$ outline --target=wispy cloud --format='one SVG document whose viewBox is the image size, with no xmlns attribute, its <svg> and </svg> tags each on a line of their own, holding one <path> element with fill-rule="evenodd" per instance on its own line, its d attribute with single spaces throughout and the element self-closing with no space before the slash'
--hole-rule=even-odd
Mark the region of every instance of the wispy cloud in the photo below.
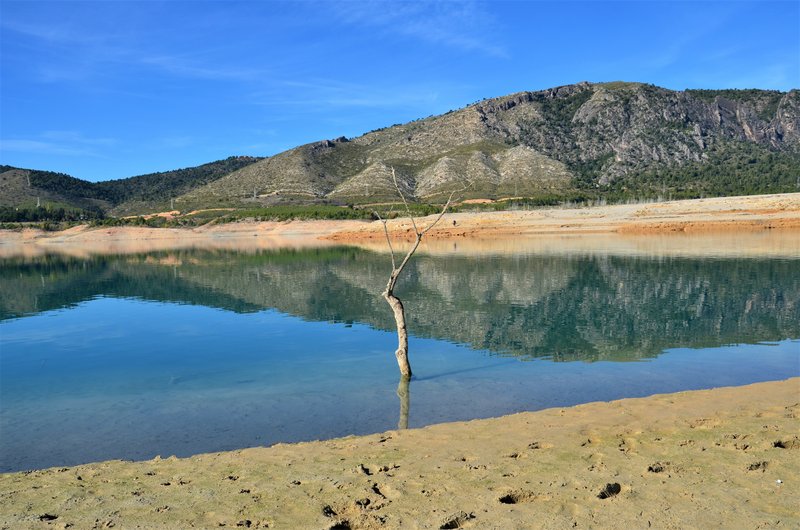
<svg viewBox="0 0 800 530">
<path fill-rule="evenodd" d="M 19 37 L 28 49 L 35 50 L 32 55 L 36 60 L 27 65 L 32 78 L 44 83 L 81 82 L 94 79 L 104 74 L 110 64 L 127 62 L 131 57 L 131 51 L 118 45 L 110 35 L 105 35 L 100 31 L 79 31 L 68 24 L 55 24 L 24 22 L 7 17 L 0 23 L 0 28 L 5 33 Z"/>
<path fill-rule="evenodd" d="M 115 67 L 122 74 L 129 75 L 132 68 L 159 72 L 175 77 L 190 79 L 210 79 L 246 81 L 255 79 L 266 74 L 264 70 L 238 67 L 227 64 L 223 66 L 209 57 L 214 55 L 214 50 L 210 48 L 185 52 L 174 50 L 164 53 L 159 45 L 157 36 L 145 33 L 118 31 L 107 32 L 101 27 L 95 26 L 89 31 L 66 21 L 60 24 L 16 20 L 6 16 L 0 23 L 2 30 L 29 40 L 38 50 L 34 73 L 40 81 L 55 83 L 64 81 L 71 82 L 85 82 L 112 75 Z"/>
<path fill-rule="evenodd" d="M 763 64 L 761 68 L 751 69 L 739 78 L 729 79 L 722 83 L 722 88 L 757 88 L 778 89 L 789 86 L 789 87 L 800 88 L 800 66 L 787 61 Z"/>
<path fill-rule="evenodd" d="M 152 146 L 157 149 L 178 149 L 187 147 L 196 144 L 197 140 L 195 137 L 187 135 L 177 136 L 168 136 L 155 139 Z"/>
<path fill-rule="evenodd" d="M 105 40 L 102 34 L 94 32 L 87 32 L 73 31 L 69 26 L 26 22 L 14 19 L 7 16 L 0 22 L 0 27 L 6 32 L 15 33 L 19 35 L 53 43 L 70 44 L 76 44 L 80 43 L 89 44 L 95 44 L 101 41 Z"/>
<path fill-rule="evenodd" d="M 15 139 L 0 139 L 0 153 L 9 152 L 55 155 L 80 156 L 85 156 L 90 155 L 89 150 L 69 147 L 52 142 L 48 142 L 37 140 Z"/>
<path fill-rule="evenodd" d="M 510 54 L 497 38 L 502 32 L 497 31 L 497 23 L 494 18 L 480 3 L 469 1 L 428 1 L 406 2 L 372 1 L 370 2 L 336 2 L 333 9 L 339 21 L 349 24 L 373 28 L 437 45 L 441 45 L 468 52 L 477 52 L 489 56 L 506 59 Z"/>
<path fill-rule="evenodd" d="M 250 97 L 250 102 L 261 106 L 302 107 L 308 110 L 317 110 L 321 108 L 387 108 L 425 106 L 435 102 L 439 99 L 440 90 L 435 87 L 415 86 L 407 86 L 399 87 L 395 85 L 384 87 L 342 82 L 326 79 L 304 81 L 286 80 L 272 83 L 269 89 L 253 92 Z"/>
<path fill-rule="evenodd" d="M 161 56 L 143 57 L 137 61 L 142 65 L 154 67 L 174 76 L 187 78 L 200 79 L 233 80 L 251 81 L 267 75 L 267 71 L 262 69 L 230 67 L 209 66 L 180 55 L 159 55 Z"/>
<path fill-rule="evenodd" d="M 76 131 L 46 131 L 33 138 L 20 138 L 0 139 L 0 152 L 26 153 L 48 155 L 77 156 L 103 157 L 103 148 L 109 148 L 117 144 L 116 140 L 109 138 L 97 138 L 87 137 Z"/>
<path fill-rule="evenodd" d="M 667 68 L 686 63 L 688 56 L 695 60 L 699 57 L 698 49 L 703 48 L 702 43 L 719 29 L 729 22 L 733 15 L 727 12 L 717 12 L 715 18 L 711 19 L 703 18 L 701 23 L 696 23 L 682 28 L 682 32 L 677 35 L 670 34 L 660 51 L 649 55 L 647 59 L 647 66 L 655 70 Z M 723 57 L 718 50 L 716 60 L 721 60 Z M 712 61 L 716 59 L 708 56 L 705 60 Z M 722 54 L 735 52 L 727 50 Z M 707 53 L 704 49 L 703 54 Z"/>
<path fill-rule="evenodd" d="M 55 131 L 46 131 L 41 134 L 42 138 L 53 141 L 70 143 L 75 145 L 94 146 L 108 146 L 116 144 L 116 140 L 112 138 L 100 137 L 88 137 L 77 131 L 53 130 Z"/>
</svg>

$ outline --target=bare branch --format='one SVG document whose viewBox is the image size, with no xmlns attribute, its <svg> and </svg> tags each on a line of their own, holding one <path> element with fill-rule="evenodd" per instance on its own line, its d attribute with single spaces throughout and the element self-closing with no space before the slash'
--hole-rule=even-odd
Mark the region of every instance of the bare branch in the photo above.
<svg viewBox="0 0 800 530">
<path fill-rule="evenodd" d="M 396 269 L 395 255 L 388 230 L 387 224 L 387 220 L 384 220 L 377 211 L 373 211 L 373 213 L 378 219 L 378 220 L 382 222 L 386 239 L 391 253 L 392 269 Z"/>
<path fill-rule="evenodd" d="M 406 211 L 408 216 L 411 221 L 413 227 L 416 234 L 420 234 L 418 229 L 414 218 L 411 212 L 407 201 L 398 184 L 394 167 L 391 168 L 393 182 L 395 187 L 405 206 Z"/>
<path fill-rule="evenodd" d="M 447 201 L 442 210 L 435 220 L 427 227 L 421 232 L 420 236 L 424 235 L 436 225 L 446 213 L 452 201 L 452 199 L 456 191 L 454 190 L 449 196 Z"/>
<path fill-rule="evenodd" d="M 450 194 L 442 210 L 435 220 L 426 228 L 422 231 L 422 235 L 424 235 L 438 223 L 447 211 L 453 200 L 454 195 L 457 193 L 463 193 L 472 186 L 472 182 L 470 182 L 458 190 L 453 190 Z"/>
<path fill-rule="evenodd" d="M 400 274 L 419 246 L 422 240 L 422 235 L 418 233 L 414 243 L 407 253 L 399 266 L 393 269 L 393 271 L 387 284 L 386 293 L 392 294 L 398 278 Z"/>
</svg>

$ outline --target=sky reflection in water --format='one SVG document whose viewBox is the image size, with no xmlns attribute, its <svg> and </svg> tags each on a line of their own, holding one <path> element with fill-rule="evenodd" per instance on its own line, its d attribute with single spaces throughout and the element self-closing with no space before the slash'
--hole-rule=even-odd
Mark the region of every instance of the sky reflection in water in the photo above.
<svg viewBox="0 0 800 530">
<path fill-rule="evenodd" d="M 382 431 L 398 427 L 401 405 L 390 311 L 378 296 L 387 275 L 386 256 L 349 248 L 303 251 L 240 253 L 225 251 L 184 251 L 78 259 L 51 256 L 0 261 L 0 340 L 0 466 L 3 471 L 71 464 L 114 458 L 138 459 L 203 452 Z M 583 254 L 571 256 L 418 256 L 398 291 L 408 307 L 414 380 L 410 384 L 409 427 L 594 401 L 786 378 L 800 374 L 800 259 L 715 259 L 620 257 Z"/>
</svg>

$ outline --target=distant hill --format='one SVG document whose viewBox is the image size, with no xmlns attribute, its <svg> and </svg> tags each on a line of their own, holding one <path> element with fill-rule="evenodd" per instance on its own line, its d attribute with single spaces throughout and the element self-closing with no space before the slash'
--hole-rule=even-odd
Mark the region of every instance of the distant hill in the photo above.
<svg viewBox="0 0 800 530">
<path fill-rule="evenodd" d="M 404 191 L 420 201 L 441 200 L 447 192 L 470 182 L 470 196 L 491 198 L 569 193 L 581 190 L 599 194 L 674 194 L 681 197 L 797 191 L 800 163 L 800 91 L 732 90 L 697 90 L 675 91 L 639 83 L 584 83 L 488 99 L 446 114 L 373 131 L 354 139 L 341 138 L 304 145 L 260 161 L 183 195 L 181 202 L 197 204 L 269 203 L 300 200 L 354 203 L 395 198 L 390 169 L 395 168 Z"/>
<path fill-rule="evenodd" d="M 452 190 L 469 186 L 465 196 L 482 198 L 537 197 L 581 197 L 618 199 L 650 197 L 685 198 L 704 196 L 787 192 L 800 190 L 800 91 L 736 90 L 695 90 L 675 91 L 640 83 L 614 82 L 610 83 L 584 83 L 487 99 L 448 113 L 376 130 L 350 140 L 344 137 L 307 144 L 266 158 L 234 157 L 196 167 L 92 184 L 63 174 L 0 166 L 0 206 L 30 205 L 42 200 L 85 208 L 100 208 L 113 215 L 128 215 L 168 209 L 174 197 L 174 207 L 183 210 L 213 206 L 259 206 L 286 203 L 310 203 L 359 204 L 397 199 L 390 171 L 395 169 L 403 193 L 419 202 L 439 202 Z"/>
<path fill-rule="evenodd" d="M 35 207 L 37 203 L 63 207 L 86 208 L 92 206 L 108 208 L 111 204 L 99 198 L 92 183 L 78 179 L 62 173 L 17 168 L 10 166 L 0 165 L 0 206 L 13 207 Z"/>
<path fill-rule="evenodd" d="M 11 167 L 0 165 L 0 206 L 15 207 L 34 207 L 38 203 L 43 206 L 85 209 L 98 208 L 115 215 L 126 215 L 162 209 L 170 204 L 170 200 L 195 188 L 212 182 L 230 173 L 261 160 L 257 157 L 243 157 L 239 156 L 204 164 L 200 166 L 94 183 L 86 181 L 61 173 Z"/>
<path fill-rule="evenodd" d="M 240 156 L 235 156 L 194 167 L 132 177 L 125 179 L 100 182 L 96 184 L 97 188 L 103 195 L 107 195 L 115 206 L 111 213 L 120 214 L 134 214 L 154 203 L 168 204 L 170 198 L 179 196 L 195 188 L 215 181 L 233 172 L 246 167 L 262 159 L 258 157 Z"/>
</svg>

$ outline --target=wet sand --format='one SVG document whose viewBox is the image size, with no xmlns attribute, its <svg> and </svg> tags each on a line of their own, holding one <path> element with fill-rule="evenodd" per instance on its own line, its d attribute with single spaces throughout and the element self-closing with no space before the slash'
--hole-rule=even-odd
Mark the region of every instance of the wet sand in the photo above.
<svg viewBox="0 0 800 530">
<path fill-rule="evenodd" d="M 139 462 L 114 461 L 66 468 L 0 475 L 0 525 L 4 528 L 204 528 L 230 527 L 308 529 L 453 528 L 797 528 L 800 522 L 796 501 L 800 496 L 800 378 L 785 381 L 629 399 L 409 430 L 315 442 Z"/>
</svg>

